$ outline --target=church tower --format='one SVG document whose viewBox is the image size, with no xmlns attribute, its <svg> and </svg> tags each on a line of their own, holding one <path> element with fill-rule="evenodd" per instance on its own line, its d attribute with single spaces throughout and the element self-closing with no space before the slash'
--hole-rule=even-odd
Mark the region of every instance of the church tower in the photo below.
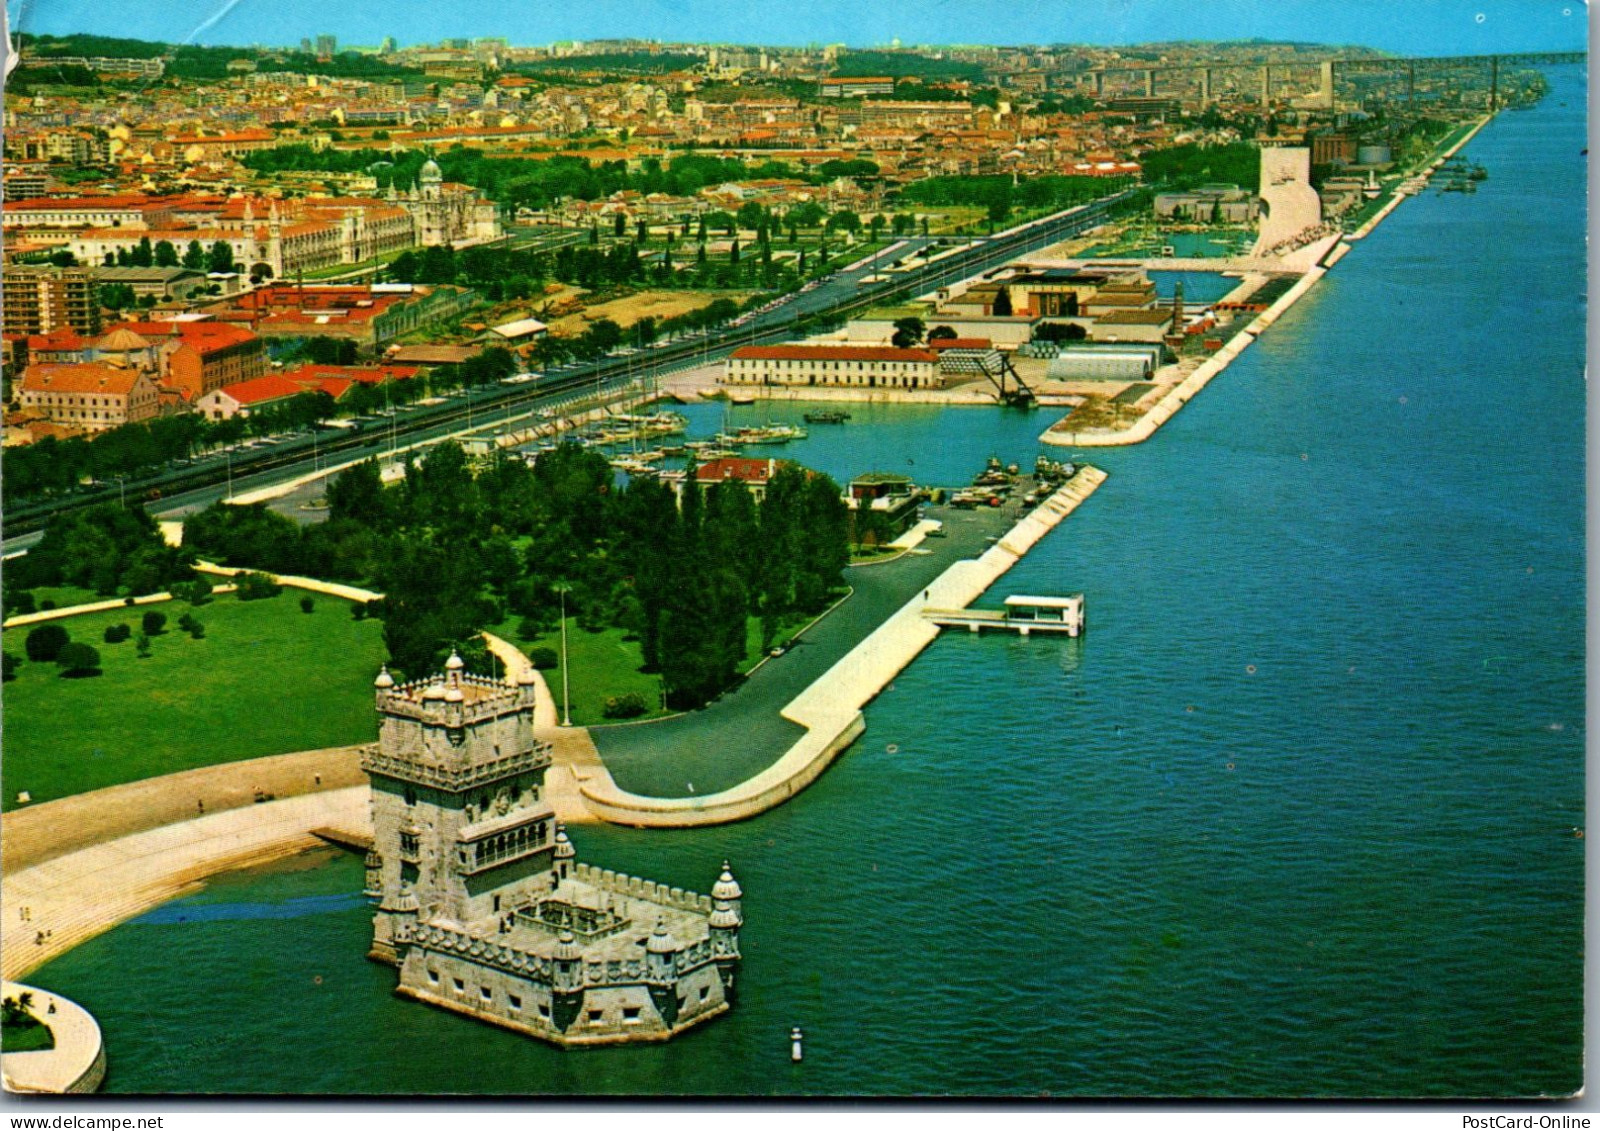
<svg viewBox="0 0 1600 1131">
<path fill-rule="evenodd" d="M 419 173 L 418 194 L 420 201 L 420 243 L 424 246 L 440 246 L 449 242 L 446 224 L 446 208 L 443 191 L 443 175 L 439 166 L 430 158 L 422 167 Z"/>
</svg>

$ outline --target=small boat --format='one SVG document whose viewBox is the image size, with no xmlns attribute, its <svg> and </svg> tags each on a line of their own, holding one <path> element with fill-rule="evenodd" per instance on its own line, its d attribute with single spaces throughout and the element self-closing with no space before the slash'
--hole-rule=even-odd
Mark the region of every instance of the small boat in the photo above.
<svg viewBox="0 0 1600 1131">
<path fill-rule="evenodd" d="M 818 424 L 841 424 L 850 419 L 852 415 L 848 412 L 837 410 L 808 411 L 804 415 L 804 419 L 807 423 Z"/>
</svg>

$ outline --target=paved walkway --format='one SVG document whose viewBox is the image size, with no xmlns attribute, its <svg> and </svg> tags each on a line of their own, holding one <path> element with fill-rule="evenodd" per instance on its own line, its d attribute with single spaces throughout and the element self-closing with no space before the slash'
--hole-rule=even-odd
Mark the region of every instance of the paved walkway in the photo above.
<svg viewBox="0 0 1600 1131">
<path fill-rule="evenodd" d="M 308 831 L 321 826 L 363 831 L 368 825 L 368 787 L 361 785 L 247 806 L 142 831 L 60 855 L 15 872 L 8 870 L 4 882 L 4 916 L 0 923 L 0 970 L 6 978 L 19 978 L 58 955 L 124 921 L 191 890 L 206 877 L 290 855 L 322 843 Z"/>
<path fill-rule="evenodd" d="M 1098 488 L 1107 476 L 1097 468 L 1086 467 L 979 556 L 955 561 L 920 593 L 912 592 L 912 597 L 782 709 L 783 717 L 803 728 L 804 734 L 774 763 L 744 781 L 706 796 L 680 797 L 642 796 L 619 788 L 607 775 L 583 783 L 583 798 L 597 814 L 612 822 L 651 827 L 692 827 L 745 819 L 783 802 L 812 782 L 865 729 L 861 711 L 940 631 L 923 615 L 926 608 L 963 608 L 978 597 Z"/>
<path fill-rule="evenodd" d="M 0 849 L 0 864 L 8 878 L 19 870 L 86 847 L 201 815 L 202 802 L 205 814 L 255 806 L 257 791 L 281 798 L 365 784 L 366 779 L 359 767 L 359 746 L 344 746 L 219 764 L 132 782 L 20 808 L 6 813 Z M 8 882 L 6 913 L 12 912 Z"/>
</svg>

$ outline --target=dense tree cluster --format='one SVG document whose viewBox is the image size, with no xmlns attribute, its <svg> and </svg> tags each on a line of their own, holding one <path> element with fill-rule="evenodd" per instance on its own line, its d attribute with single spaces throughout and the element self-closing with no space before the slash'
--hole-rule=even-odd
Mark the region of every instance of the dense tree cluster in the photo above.
<svg viewBox="0 0 1600 1131">
<path fill-rule="evenodd" d="M 57 516 L 48 524 L 39 543 L 29 553 L 8 563 L 5 573 L 5 588 L 8 595 L 42 586 L 78 586 L 108 597 L 123 594 L 134 596 L 163 591 L 171 584 L 191 578 L 190 555 L 165 543 L 154 519 L 138 506 L 125 509 L 115 504 L 104 504 Z"/>
<path fill-rule="evenodd" d="M 1192 143 L 1145 151 L 1138 156 L 1145 180 L 1152 185 L 1158 184 L 1173 188 L 1188 188 L 1207 183 L 1233 184 L 1252 192 L 1258 191 L 1260 155 L 1258 147 L 1248 141 L 1222 145 L 1201 146 Z"/>
<path fill-rule="evenodd" d="M 837 162 L 852 167 L 849 173 L 823 167 L 810 172 L 775 160 L 751 165 L 737 159 L 698 154 L 679 154 L 666 163 L 650 157 L 631 170 L 627 161 L 592 162 L 577 154 L 541 159 L 487 156 L 480 150 L 457 146 L 435 157 L 446 179 L 475 186 L 491 198 L 506 205 L 545 208 L 565 198 L 593 201 L 622 190 L 690 196 L 707 187 L 733 181 L 781 178 L 824 183 L 841 175 L 867 176 L 867 162 Z M 392 154 L 371 150 L 317 149 L 303 143 L 257 150 L 239 158 L 245 166 L 263 174 L 290 171 L 371 172 L 382 190 L 395 185 L 405 190 L 415 184 L 429 155 L 418 149 Z"/>
<path fill-rule="evenodd" d="M 848 558 L 848 516 L 835 482 L 792 465 L 783 465 L 759 506 L 742 480 L 719 482 L 704 492 L 690 482 L 680 504 L 670 487 L 644 478 L 619 487 L 605 457 L 569 443 L 541 455 L 533 466 L 504 455 L 474 473 L 458 445 L 441 444 L 410 466 L 402 485 L 385 489 L 372 462 L 348 469 L 329 483 L 327 522 L 303 527 L 261 506 L 214 506 L 189 519 L 185 541 L 193 549 L 235 565 L 368 583 L 384 592 L 385 639 L 395 668 L 414 675 L 434 670 L 453 646 L 473 661 L 468 646 L 476 632 L 513 615 L 531 629 L 555 628 L 563 605 L 583 628 L 620 627 L 639 638 L 646 670 L 659 672 L 670 704 L 698 707 L 730 685 L 748 653 L 752 621 L 765 648 L 786 618 L 820 610 L 838 586 Z"/>
<path fill-rule="evenodd" d="M 987 176 L 947 176 L 933 177 L 907 184 L 901 192 L 901 200 L 931 205 L 981 207 L 987 209 L 992 220 L 1003 220 L 1015 209 L 1061 209 L 1093 200 L 1121 188 L 1126 179 L 1077 176 L 1046 176 L 1022 178 L 1014 185 L 1009 175 Z"/>
</svg>

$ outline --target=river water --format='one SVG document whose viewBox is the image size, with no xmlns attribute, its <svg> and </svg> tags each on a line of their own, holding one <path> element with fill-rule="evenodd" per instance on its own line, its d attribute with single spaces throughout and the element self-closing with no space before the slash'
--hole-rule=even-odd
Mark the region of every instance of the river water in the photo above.
<svg viewBox="0 0 1600 1131">
<path fill-rule="evenodd" d="M 574 836 L 585 859 L 703 891 L 728 855 L 747 890 L 743 997 L 732 1014 L 667 1045 L 572 1054 L 390 996 L 394 972 L 362 959 L 369 928 L 358 859 L 329 851 L 227 878 L 66 954 L 29 979 L 83 1002 L 106 1027 L 112 1091 L 1424 1096 L 1566 1093 L 1581 1085 L 1584 726 L 1584 78 L 1556 68 L 1551 96 L 1531 112 L 1502 114 L 1466 151 L 1491 173 L 1474 196 L 1428 194 L 1406 203 L 1200 397 L 1143 446 L 1093 454 L 1111 480 L 997 587 L 1008 592 L 1085 591 L 1091 627 L 1080 641 L 940 638 L 868 710 L 864 738 L 798 800 L 743 825 L 674 834 L 585 827 Z M 923 482 L 963 482 L 990 452 L 1027 463 L 1050 413 L 861 406 L 845 428 L 816 428 L 798 457 L 837 475 L 910 467 Z M 788 1063 L 787 1029 L 807 1029 L 805 1063 Z"/>
</svg>

